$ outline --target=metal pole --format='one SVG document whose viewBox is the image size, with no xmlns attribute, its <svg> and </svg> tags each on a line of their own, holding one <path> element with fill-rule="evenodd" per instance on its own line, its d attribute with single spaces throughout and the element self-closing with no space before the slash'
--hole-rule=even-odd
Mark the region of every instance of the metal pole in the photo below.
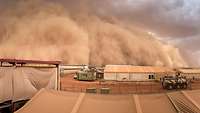
<svg viewBox="0 0 200 113">
<path fill-rule="evenodd" d="M 60 80 L 60 68 L 59 64 L 56 65 L 57 69 L 57 90 L 60 90 L 60 83 L 61 85 Z"/>
</svg>

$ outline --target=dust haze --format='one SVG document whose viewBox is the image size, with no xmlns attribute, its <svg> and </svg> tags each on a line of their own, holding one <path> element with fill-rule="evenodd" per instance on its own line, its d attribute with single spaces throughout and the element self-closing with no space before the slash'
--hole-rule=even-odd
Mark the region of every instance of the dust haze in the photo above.
<svg viewBox="0 0 200 113">
<path fill-rule="evenodd" d="M 118 64 L 148 65 L 158 66 L 179 67 L 183 67 L 187 66 L 187 62 L 185 62 L 179 51 L 179 49 L 167 43 L 159 41 L 155 36 L 150 34 L 146 31 L 126 22 L 121 21 L 120 19 L 110 15 L 102 15 L 98 14 L 94 11 L 89 11 L 91 10 L 87 5 L 80 3 L 78 10 L 65 6 L 60 3 L 50 2 L 38 1 L 21 1 L 10 3 L 7 7 L 1 8 L 0 19 L 0 57 L 3 58 L 29 59 L 40 60 L 62 60 L 66 64 L 91 64 L 95 65 Z"/>
</svg>

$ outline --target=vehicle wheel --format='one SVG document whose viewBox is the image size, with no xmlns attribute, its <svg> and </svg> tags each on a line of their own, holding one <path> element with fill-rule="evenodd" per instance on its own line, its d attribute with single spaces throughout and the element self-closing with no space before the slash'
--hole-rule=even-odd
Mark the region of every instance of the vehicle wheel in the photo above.
<svg viewBox="0 0 200 113">
<path fill-rule="evenodd" d="M 180 89 L 184 89 L 184 84 L 181 84 L 180 87 Z"/>
<path fill-rule="evenodd" d="M 176 87 L 176 89 L 181 89 L 181 85 L 179 84 L 177 84 Z"/>
<path fill-rule="evenodd" d="M 187 84 L 184 84 L 183 87 L 183 89 L 187 89 Z"/>
<path fill-rule="evenodd" d="M 168 85 L 168 89 L 170 90 L 174 88 L 173 87 L 172 85 Z"/>
</svg>

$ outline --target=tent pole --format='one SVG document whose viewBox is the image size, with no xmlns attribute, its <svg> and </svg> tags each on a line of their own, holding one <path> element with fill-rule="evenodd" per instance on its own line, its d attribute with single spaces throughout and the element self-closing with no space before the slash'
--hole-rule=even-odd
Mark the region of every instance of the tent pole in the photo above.
<svg viewBox="0 0 200 113">
<path fill-rule="evenodd" d="M 60 80 L 60 68 L 59 63 L 57 66 L 56 64 L 57 70 L 57 90 L 60 90 L 60 83 L 61 85 Z"/>
</svg>

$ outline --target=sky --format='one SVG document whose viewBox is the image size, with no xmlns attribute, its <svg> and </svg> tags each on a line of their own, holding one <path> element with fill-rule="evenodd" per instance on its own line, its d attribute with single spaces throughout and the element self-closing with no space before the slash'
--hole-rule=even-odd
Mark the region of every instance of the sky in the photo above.
<svg viewBox="0 0 200 113">
<path fill-rule="evenodd" d="M 100 17 L 104 17 L 108 16 L 116 18 L 122 22 L 131 26 L 137 27 L 142 30 L 147 32 L 151 32 L 154 36 L 165 43 L 171 44 L 180 49 L 181 54 L 187 59 L 191 66 L 200 66 L 200 7 L 200 0 L 43 0 L 44 4 L 49 2 L 52 3 L 56 3 L 60 4 L 68 10 L 74 11 L 76 13 L 80 12 L 80 10 L 84 10 L 91 14 L 94 13 Z M 24 0 L 0 0 L 0 10 L 11 7 L 15 6 L 16 3 Z"/>
</svg>

